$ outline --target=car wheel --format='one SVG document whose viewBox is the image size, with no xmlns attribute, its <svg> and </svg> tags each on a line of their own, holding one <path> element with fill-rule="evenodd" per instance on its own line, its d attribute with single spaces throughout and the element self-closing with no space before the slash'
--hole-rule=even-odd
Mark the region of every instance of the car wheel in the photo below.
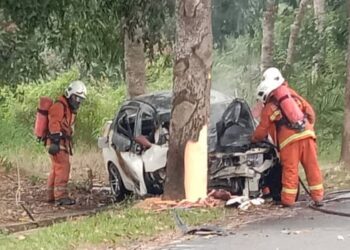
<svg viewBox="0 0 350 250">
<path fill-rule="evenodd" d="M 121 176 L 117 167 L 112 163 L 111 163 L 108 165 L 109 181 L 111 189 L 111 192 L 115 201 L 118 202 L 124 200 L 127 193 L 127 191 L 123 183 Z"/>
</svg>

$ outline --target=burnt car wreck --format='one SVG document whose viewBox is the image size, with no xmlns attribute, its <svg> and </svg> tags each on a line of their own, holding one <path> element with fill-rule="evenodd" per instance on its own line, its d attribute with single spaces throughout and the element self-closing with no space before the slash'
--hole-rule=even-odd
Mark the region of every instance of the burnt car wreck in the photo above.
<svg viewBox="0 0 350 250">
<path fill-rule="evenodd" d="M 249 197 L 258 197 L 261 193 L 262 188 L 268 188 L 273 198 L 278 201 L 281 188 L 281 170 L 277 153 L 274 146 L 267 140 L 260 143 L 251 143 L 250 138 L 255 128 L 255 123 L 248 105 L 243 99 L 234 99 L 224 112 L 221 119 L 216 124 L 216 132 L 217 140 L 215 146 L 215 150 L 211 151 L 208 158 L 209 162 L 208 166 L 209 170 L 209 187 L 214 188 L 222 188 L 227 190 L 236 195 L 243 195 Z"/>
<path fill-rule="evenodd" d="M 163 185 L 165 178 L 166 156 L 168 149 L 169 127 L 171 108 L 171 91 L 139 96 L 133 99 L 124 102 L 113 120 L 106 123 L 103 136 L 99 137 L 99 146 L 102 150 L 104 161 L 108 173 L 112 193 L 117 200 L 123 199 L 125 195 L 131 192 L 141 196 L 148 194 L 161 194 L 163 190 Z M 281 173 L 277 153 L 273 146 L 268 141 L 256 144 L 252 144 L 249 139 L 256 125 L 248 105 L 243 99 L 233 99 L 219 92 L 211 90 L 210 124 L 208 134 L 208 150 L 209 154 L 208 177 L 208 187 L 225 189 L 233 194 L 251 197 L 259 197 L 262 193 L 262 188 L 268 187 L 274 199 L 279 199 Z"/>
</svg>

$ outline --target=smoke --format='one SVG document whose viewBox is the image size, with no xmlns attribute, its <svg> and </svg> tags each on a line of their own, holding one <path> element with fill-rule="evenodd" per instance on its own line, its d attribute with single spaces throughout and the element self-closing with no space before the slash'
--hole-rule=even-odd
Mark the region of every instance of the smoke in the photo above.
<svg viewBox="0 0 350 250">
<path fill-rule="evenodd" d="M 247 38 L 243 37 L 235 38 L 226 40 L 226 49 L 221 51 L 217 50 L 214 50 L 212 80 L 212 88 L 229 95 L 233 97 L 237 97 L 245 99 L 250 104 L 254 103 L 255 99 L 255 93 L 256 87 L 260 81 L 260 75 L 259 68 L 260 56 L 258 51 L 253 52 L 249 48 Z"/>
</svg>

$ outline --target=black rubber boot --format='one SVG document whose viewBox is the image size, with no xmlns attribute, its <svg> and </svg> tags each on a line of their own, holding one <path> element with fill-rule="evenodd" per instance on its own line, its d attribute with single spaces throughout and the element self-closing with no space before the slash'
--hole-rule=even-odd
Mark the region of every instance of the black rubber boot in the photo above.
<svg viewBox="0 0 350 250">
<path fill-rule="evenodd" d="M 75 200 L 68 198 L 60 198 L 62 199 L 58 199 L 56 202 L 57 207 L 58 206 L 73 205 L 75 204 Z"/>
<path fill-rule="evenodd" d="M 321 201 L 314 201 L 313 204 L 315 207 L 320 207 L 324 206 L 324 203 Z"/>
</svg>

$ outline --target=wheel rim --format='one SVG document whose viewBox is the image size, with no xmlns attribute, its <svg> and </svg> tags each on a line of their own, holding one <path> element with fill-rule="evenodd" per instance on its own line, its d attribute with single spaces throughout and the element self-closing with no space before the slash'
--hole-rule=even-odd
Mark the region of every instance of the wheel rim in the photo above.
<svg viewBox="0 0 350 250">
<path fill-rule="evenodd" d="M 119 177 L 119 173 L 116 171 L 118 171 L 115 166 L 111 165 L 109 168 L 110 178 L 110 182 L 111 190 L 114 196 L 119 196 L 121 191 Z"/>
</svg>

